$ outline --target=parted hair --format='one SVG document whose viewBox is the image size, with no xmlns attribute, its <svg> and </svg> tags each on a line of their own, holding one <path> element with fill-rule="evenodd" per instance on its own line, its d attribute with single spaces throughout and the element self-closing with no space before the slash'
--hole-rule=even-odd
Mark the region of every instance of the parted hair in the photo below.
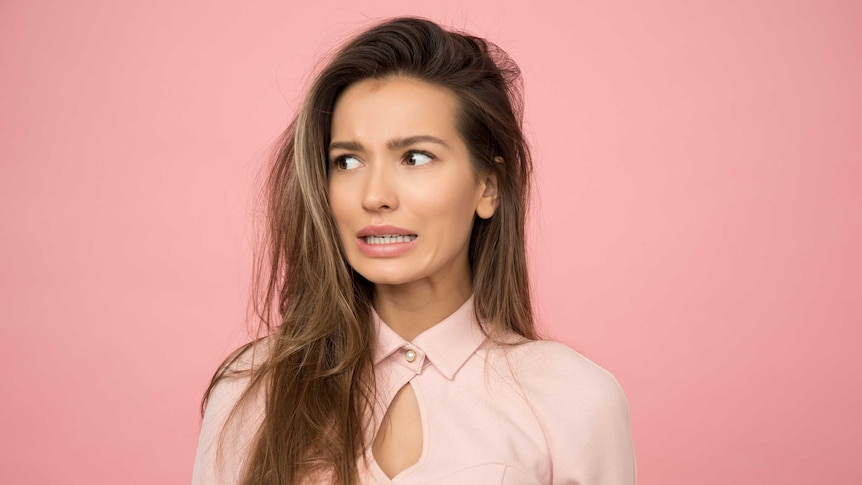
<svg viewBox="0 0 862 485">
<path fill-rule="evenodd" d="M 519 68 L 504 51 L 485 39 L 446 29 L 426 19 L 396 18 L 375 25 L 347 42 L 316 75 L 296 116 L 284 132 L 275 151 L 262 194 L 266 205 L 265 235 L 256 257 L 253 298 L 263 337 L 236 350 L 216 372 L 204 397 L 202 410 L 212 390 L 224 379 L 247 378 L 249 383 L 233 412 L 257 396 L 264 396 L 264 416 L 244 460 L 242 484 L 298 484 L 311 477 L 327 476 L 332 483 L 353 484 L 358 480 L 357 461 L 364 456 L 370 404 L 374 398 L 372 359 L 375 338 L 371 306 L 373 285 L 353 270 L 345 258 L 328 204 L 328 157 L 333 109 L 341 92 L 360 80 L 406 77 L 442 86 L 457 99 L 457 129 L 469 151 L 472 165 L 478 174 L 493 174 L 497 177 L 499 206 L 491 219 L 474 218 L 469 248 L 475 316 L 491 328 L 535 339 L 525 255 L 525 226 L 532 159 L 522 129 L 522 83 Z M 238 365 L 240 357 L 265 340 L 267 351 L 252 367 Z"/>
</svg>

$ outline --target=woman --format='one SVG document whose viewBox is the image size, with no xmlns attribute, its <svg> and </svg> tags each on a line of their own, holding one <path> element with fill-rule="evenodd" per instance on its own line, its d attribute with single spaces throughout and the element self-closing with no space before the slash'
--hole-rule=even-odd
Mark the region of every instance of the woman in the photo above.
<svg viewBox="0 0 862 485">
<path fill-rule="evenodd" d="M 518 67 L 500 50 L 483 39 L 448 31 L 422 19 L 402 18 L 382 23 L 347 43 L 317 77 L 284 139 L 268 180 L 269 222 L 268 255 L 257 271 L 262 276 L 261 313 L 267 336 L 236 351 L 215 375 L 205 397 L 205 410 L 193 482 L 260 484 L 321 483 L 632 484 L 636 478 L 626 399 L 612 376 L 562 344 L 539 340 L 533 325 L 524 248 L 524 224 L 531 159 L 521 129 Z"/>
</svg>

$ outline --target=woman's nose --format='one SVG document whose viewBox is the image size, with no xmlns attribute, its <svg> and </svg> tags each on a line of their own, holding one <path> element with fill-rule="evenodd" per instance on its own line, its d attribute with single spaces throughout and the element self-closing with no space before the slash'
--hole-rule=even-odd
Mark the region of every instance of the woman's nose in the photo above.
<svg viewBox="0 0 862 485">
<path fill-rule="evenodd" d="M 398 204 L 398 198 L 394 179 L 385 165 L 380 163 L 374 163 L 367 172 L 368 177 L 366 181 L 363 197 L 363 208 L 368 211 L 379 211 L 394 210 Z"/>
</svg>

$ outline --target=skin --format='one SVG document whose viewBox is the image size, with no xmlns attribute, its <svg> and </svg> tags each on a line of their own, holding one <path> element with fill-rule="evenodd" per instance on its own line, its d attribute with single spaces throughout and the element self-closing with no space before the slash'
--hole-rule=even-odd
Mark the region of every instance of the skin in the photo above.
<svg viewBox="0 0 862 485">
<path fill-rule="evenodd" d="M 456 128 L 457 98 L 444 88 L 411 78 L 397 78 L 361 80 L 344 91 L 334 107 L 329 155 L 330 165 L 328 185 L 330 206 L 349 264 L 374 285 L 374 307 L 383 320 L 404 339 L 410 340 L 446 317 L 463 304 L 472 292 L 472 278 L 468 257 L 468 247 L 474 216 L 490 218 L 497 208 L 497 181 L 493 175 L 480 176 L 471 165 L 468 149 Z M 418 461 L 422 451 L 422 430 L 421 417 L 413 388 L 408 384 L 398 391 L 389 405 L 372 445 L 373 458 L 383 472 L 391 478 Z M 417 236 L 407 251 L 396 255 L 369 255 L 362 252 L 358 233 L 367 226 L 384 224 L 400 227 Z"/>
<path fill-rule="evenodd" d="M 411 78 L 397 77 L 384 79 L 368 79 L 355 83 L 343 92 L 334 108 L 331 134 L 329 185 L 330 206 L 349 264 L 374 285 L 374 307 L 383 320 L 406 340 L 410 340 L 460 307 L 473 291 L 468 258 L 468 246 L 474 215 L 490 218 L 497 208 L 497 181 L 493 175 L 479 176 L 471 164 L 468 149 L 456 128 L 457 98 L 447 89 Z M 360 251 L 357 233 L 367 225 L 389 224 L 406 229 L 418 236 L 413 247 L 406 254 L 390 257 L 370 257 Z M 418 136 L 433 137 L 439 141 L 415 141 L 403 145 L 395 142 Z"/>
</svg>

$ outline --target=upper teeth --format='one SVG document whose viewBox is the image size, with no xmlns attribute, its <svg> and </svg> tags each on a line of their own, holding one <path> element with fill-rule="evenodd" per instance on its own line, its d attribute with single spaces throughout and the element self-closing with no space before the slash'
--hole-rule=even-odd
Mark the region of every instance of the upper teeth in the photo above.
<svg viewBox="0 0 862 485">
<path fill-rule="evenodd" d="M 366 236 L 365 239 L 366 243 L 371 244 L 380 244 L 401 243 L 408 242 L 413 240 L 418 236 L 414 235 L 373 235 L 371 236 Z"/>
</svg>

